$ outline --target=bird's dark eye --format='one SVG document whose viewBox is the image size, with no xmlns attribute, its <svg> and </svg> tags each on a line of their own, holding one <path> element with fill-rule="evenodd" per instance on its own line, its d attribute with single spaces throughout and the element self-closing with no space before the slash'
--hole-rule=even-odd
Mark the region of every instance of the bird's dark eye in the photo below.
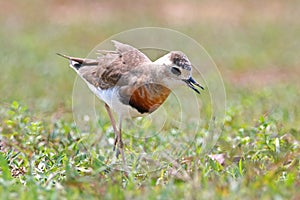
<svg viewBox="0 0 300 200">
<path fill-rule="evenodd" d="M 176 67 L 172 67 L 171 70 L 172 73 L 178 76 L 182 74 L 181 73 L 180 69 Z"/>
</svg>

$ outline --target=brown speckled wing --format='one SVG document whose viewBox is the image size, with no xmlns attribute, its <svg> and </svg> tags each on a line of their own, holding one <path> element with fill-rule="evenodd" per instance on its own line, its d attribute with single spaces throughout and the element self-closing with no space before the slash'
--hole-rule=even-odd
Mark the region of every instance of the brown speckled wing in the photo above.
<svg viewBox="0 0 300 200">
<path fill-rule="evenodd" d="M 129 45 L 123 44 L 114 40 L 113 42 L 116 48 L 116 51 L 110 51 L 103 56 L 99 57 L 97 66 L 85 66 L 81 67 L 78 71 L 80 75 L 90 83 L 96 87 L 103 89 L 107 89 L 119 85 L 119 86 L 126 85 L 128 80 L 127 78 L 122 78 L 123 76 L 125 77 L 144 64 L 151 63 L 150 59 L 137 49 Z"/>
</svg>

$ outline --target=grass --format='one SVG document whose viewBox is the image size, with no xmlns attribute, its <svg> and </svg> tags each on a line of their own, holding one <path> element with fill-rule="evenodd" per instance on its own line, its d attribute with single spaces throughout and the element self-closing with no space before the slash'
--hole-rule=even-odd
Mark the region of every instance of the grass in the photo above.
<svg viewBox="0 0 300 200">
<path fill-rule="evenodd" d="M 35 198 L 40 197 L 53 198 L 57 197 L 76 198 L 100 198 L 137 197 L 142 194 L 146 198 L 156 198 L 160 196 L 164 198 L 242 198 L 246 196 L 250 199 L 267 199 L 275 197 L 282 198 L 291 198 L 295 193 L 298 182 L 299 172 L 299 130 L 283 128 L 280 120 L 276 119 L 277 111 L 270 115 L 260 117 L 251 122 L 246 122 L 241 119 L 243 113 L 242 108 L 230 107 L 227 112 L 226 121 L 223 132 L 216 145 L 212 150 L 211 155 L 221 155 L 225 161 L 217 161 L 206 155 L 201 155 L 201 145 L 194 143 L 182 157 L 181 159 L 159 170 L 142 174 L 132 172 L 129 177 L 117 170 L 109 170 L 105 164 L 106 159 L 105 154 L 99 149 L 99 145 L 88 145 L 90 137 L 79 136 L 74 124 L 60 120 L 52 124 L 35 119 L 27 109 L 21 106 L 14 101 L 10 107 L 2 110 L 3 118 L 0 161 L 2 172 L 1 194 L 4 199 L 11 198 Z M 166 147 L 170 141 L 159 139 L 160 146 Z M 153 146 L 147 146 L 153 143 L 145 143 L 139 145 L 156 150 Z M 108 125 L 99 128 L 103 133 Z M 130 149 L 127 153 L 135 154 Z M 141 141 L 133 141 L 137 144 Z M 128 145 L 128 138 L 125 139 Z"/>
<path fill-rule="evenodd" d="M 4 27 L 0 31 L 0 40 L 5 48 L 1 48 L 0 113 L 0 199 L 71 199 L 87 198 L 96 199 L 224 199 L 298 199 L 300 195 L 298 191 L 300 170 L 299 156 L 300 124 L 299 96 L 300 86 L 298 78 L 299 70 L 299 41 L 296 39 L 300 33 L 297 8 L 299 3 L 291 1 L 283 5 L 279 0 L 269 6 L 263 5 L 259 6 L 247 1 L 242 3 L 230 1 L 220 7 L 205 1 L 198 3 L 193 1 L 187 4 L 177 1 L 176 6 L 159 2 L 160 9 L 153 3 L 131 5 L 127 0 L 121 7 L 118 2 L 104 3 L 61 2 L 49 1 L 46 5 L 37 1 L 30 5 L 14 1 L 3 4 L 4 10 L 0 15 L 0 20 Z M 88 131 L 84 133 L 80 132 L 73 122 L 72 109 L 72 90 L 75 74 L 66 66 L 66 62 L 55 55 L 56 52 L 67 53 L 78 56 L 86 55 L 97 43 L 120 31 L 139 26 L 159 26 L 173 28 L 186 33 L 201 43 L 208 51 L 218 66 L 225 82 L 227 104 L 224 127 L 216 144 L 209 153 L 203 155 L 202 140 L 208 133 L 210 110 L 207 104 L 210 95 L 205 92 L 199 97 L 204 105 L 201 111 L 201 128 L 191 137 L 194 126 L 183 132 L 171 123 L 164 128 L 161 133 L 146 140 L 137 139 L 133 134 L 145 135 L 157 132 L 154 126 L 138 121 L 144 127 L 128 126 L 125 130 L 126 155 L 136 168 L 128 176 L 114 168 L 112 146 L 113 133 L 102 103 L 96 102 L 99 121 L 95 124 L 87 124 Z M 154 162 L 148 163 L 150 167 L 164 165 L 164 168 L 156 167 L 156 171 L 140 173 L 140 169 L 146 169 L 147 165 L 139 159 L 139 153 L 144 150 L 150 152 L 168 152 L 173 155 L 177 153 L 177 160 L 171 163 L 162 154 L 153 154 Z M 191 18 L 178 12 L 167 12 L 178 9 L 177 4 L 184 10 L 189 9 Z M 193 12 L 193 7 L 203 7 L 202 12 Z M 129 15 L 136 10 L 145 10 L 145 12 L 136 12 L 136 18 Z M 165 105 L 170 107 L 175 103 L 169 100 Z M 255 11 L 255 15 L 249 11 Z"/>
</svg>

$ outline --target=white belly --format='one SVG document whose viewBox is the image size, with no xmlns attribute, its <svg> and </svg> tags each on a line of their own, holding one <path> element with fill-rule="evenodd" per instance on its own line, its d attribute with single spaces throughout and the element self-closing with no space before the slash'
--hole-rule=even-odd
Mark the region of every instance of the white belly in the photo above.
<svg viewBox="0 0 300 200">
<path fill-rule="evenodd" d="M 103 101 L 115 112 L 120 116 L 118 117 L 126 118 L 144 116 L 148 114 L 143 114 L 139 113 L 136 109 L 131 107 L 130 105 L 126 105 L 124 104 L 119 100 L 118 87 L 116 87 L 109 89 L 104 90 L 95 87 L 89 83 L 88 84 L 88 85 L 91 90 L 99 99 Z"/>
</svg>

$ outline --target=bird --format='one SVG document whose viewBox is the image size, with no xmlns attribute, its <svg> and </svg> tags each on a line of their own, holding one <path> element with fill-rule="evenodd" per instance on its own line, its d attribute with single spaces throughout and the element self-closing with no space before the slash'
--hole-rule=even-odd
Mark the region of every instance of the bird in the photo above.
<svg viewBox="0 0 300 200">
<path fill-rule="evenodd" d="M 199 84 L 192 76 L 192 65 L 187 56 L 182 51 L 171 51 L 154 61 L 152 61 L 143 53 L 138 49 L 128 44 L 122 43 L 113 39 L 112 41 L 116 50 L 98 50 L 99 56 L 95 59 L 89 59 L 73 57 L 58 53 L 57 54 L 69 60 L 69 65 L 85 82 L 89 88 L 99 99 L 103 101 L 111 123 L 115 136 L 113 149 L 116 153 L 117 159 L 121 153 L 123 164 L 125 165 L 124 145 L 122 139 L 122 120 L 124 119 L 149 115 L 156 110 L 163 104 L 174 88 L 182 85 L 186 85 L 200 95 L 199 88 L 204 90 L 204 87 Z M 113 112 L 117 113 L 118 121 L 118 128 L 114 117 Z"/>
</svg>

